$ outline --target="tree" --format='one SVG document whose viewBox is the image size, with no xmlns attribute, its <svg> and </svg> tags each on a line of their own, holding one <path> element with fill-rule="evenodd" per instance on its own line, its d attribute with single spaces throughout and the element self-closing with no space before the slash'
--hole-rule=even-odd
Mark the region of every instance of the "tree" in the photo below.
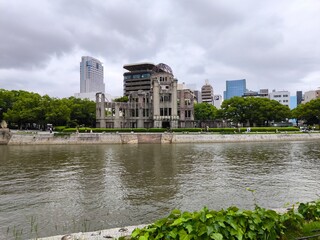
<svg viewBox="0 0 320 240">
<path fill-rule="evenodd" d="M 283 105 L 276 101 L 265 98 L 258 98 L 250 97 L 246 98 L 238 97 L 233 97 L 233 98 L 226 100 L 222 103 L 221 109 L 218 114 L 223 118 L 229 121 L 233 122 L 237 124 L 242 124 L 250 126 L 256 125 L 259 126 L 268 126 L 270 122 L 285 121 L 291 117 L 291 113 L 289 107 Z"/>
<path fill-rule="evenodd" d="M 70 118 L 73 123 L 77 123 L 77 125 L 82 125 L 91 127 L 95 126 L 96 118 L 96 103 L 87 99 L 82 99 L 71 97 L 69 99 L 68 97 L 69 104 L 70 110 L 71 108 L 71 113 Z"/>
<path fill-rule="evenodd" d="M 316 124 L 320 124 L 320 99 L 314 99 L 316 100 L 311 100 L 311 101 L 304 104 L 302 104 L 298 105 L 295 109 L 292 110 L 292 116 L 298 120 L 302 120 L 306 121 L 307 124 L 311 125 Z"/>
<path fill-rule="evenodd" d="M 247 115 L 247 109 L 248 107 L 246 103 L 246 99 L 241 97 L 233 97 L 233 98 L 223 101 L 220 111 L 220 116 L 228 121 L 230 121 L 238 124 L 239 123 L 246 123 L 248 118 Z"/>
<path fill-rule="evenodd" d="M 217 118 L 217 108 L 211 104 L 207 103 L 203 102 L 205 103 L 195 103 L 194 106 L 194 112 L 195 120 L 198 120 L 200 125 L 201 126 L 202 126 L 202 122 L 207 121 L 211 121 Z"/>
<path fill-rule="evenodd" d="M 128 96 L 124 96 L 122 97 L 121 97 L 113 99 L 113 102 L 128 102 L 129 100 Z"/>
<path fill-rule="evenodd" d="M 63 126 L 67 124 L 70 120 L 71 110 L 69 106 L 68 107 L 68 103 L 67 99 L 63 98 L 65 99 L 52 99 L 52 101 L 51 101 L 48 109 L 46 112 L 45 119 L 47 123 L 50 123 L 54 125 L 55 126 Z"/>
<path fill-rule="evenodd" d="M 25 91 L 19 91 L 14 93 L 16 98 L 12 105 L 12 107 L 8 109 L 6 113 L 3 114 L 5 121 L 6 119 L 9 123 L 10 122 L 18 124 L 19 128 L 27 127 L 29 125 L 33 125 L 31 124 L 37 123 L 42 116 L 40 114 L 40 107 L 39 109 L 41 97 L 39 94 L 27 92 Z"/>
</svg>

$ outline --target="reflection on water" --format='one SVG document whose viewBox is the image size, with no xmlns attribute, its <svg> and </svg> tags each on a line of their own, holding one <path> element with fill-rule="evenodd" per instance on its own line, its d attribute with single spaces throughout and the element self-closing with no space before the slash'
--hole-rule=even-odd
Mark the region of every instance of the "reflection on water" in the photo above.
<svg viewBox="0 0 320 240">
<path fill-rule="evenodd" d="M 275 143 L 240 143 L 162 145 L 158 144 L 126 145 L 23 146 L 0 146 L 0 239 L 13 239 L 13 231 L 22 230 L 23 238 L 61 234 L 71 232 L 94 230 L 151 222 L 168 214 L 174 208 L 191 211 L 198 210 L 204 206 L 214 209 L 224 208 L 234 205 L 244 208 L 253 208 L 255 197 L 259 205 L 269 208 L 283 207 L 285 203 L 305 202 L 316 199 L 320 192 L 319 185 L 320 155 L 319 142 L 280 142 Z M 245 188 L 250 188 L 256 190 L 255 196 Z"/>
</svg>

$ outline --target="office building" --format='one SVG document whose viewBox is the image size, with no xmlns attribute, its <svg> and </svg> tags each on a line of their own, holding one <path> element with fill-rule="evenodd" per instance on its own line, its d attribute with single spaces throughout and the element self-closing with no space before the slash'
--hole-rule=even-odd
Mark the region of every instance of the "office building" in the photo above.
<svg viewBox="0 0 320 240">
<path fill-rule="evenodd" d="M 84 99 L 85 98 L 92 100 L 95 100 L 95 96 L 97 92 L 105 92 L 104 75 L 104 70 L 102 64 L 99 60 L 92 57 L 87 56 L 83 56 L 81 59 L 80 66 L 80 93 L 76 93 L 75 96 L 76 97 Z"/>
<path fill-rule="evenodd" d="M 312 101 L 310 100 L 314 100 L 320 98 L 320 89 L 316 90 L 314 90 L 308 91 L 304 93 L 304 100 L 302 102 L 303 104 Z"/>
<path fill-rule="evenodd" d="M 123 74 L 124 78 L 124 95 L 127 96 L 131 93 L 129 92 L 134 92 L 139 90 L 144 91 L 150 91 L 151 89 L 152 84 L 151 79 L 151 75 L 155 66 L 153 63 L 139 63 L 137 64 L 131 64 L 125 65 L 122 67 L 128 71 Z"/>
<path fill-rule="evenodd" d="M 224 99 L 226 100 L 236 96 L 240 96 L 239 97 L 243 96 L 246 91 L 246 79 L 241 79 L 239 80 L 227 80 L 226 83 L 226 91 L 224 91 Z"/>
<path fill-rule="evenodd" d="M 213 105 L 218 109 L 220 109 L 223 101 L 223 99 L 221 95 L 214 95 L 214 100 Z"/>
<path fill-rule="evenodd" d="M 209 104 L 213 104 L 214 98 L 213 100 L 214 94 L 213 88 L 208 82 L 208 80 L 206 80 L 205 85 L 202 86 L 201 91 L 201 96 L 202 102 L 209 103 Z"/>
<path fill-rule="evenodd" d="M 303 100 L 303 96 L 302 91 L 297 91 L 296 94 L 297 100 L 296 98 L 297 102 L 297 105 L 301 104 Z"/>
<path fill-rule="evenodd" d="M 279 91 L 273 90 L 269 95 L 269 99 L 271 100 L 275 100 L 284 105 L 290 107 L 290 92 L 288 91 Z"/>
</svg>

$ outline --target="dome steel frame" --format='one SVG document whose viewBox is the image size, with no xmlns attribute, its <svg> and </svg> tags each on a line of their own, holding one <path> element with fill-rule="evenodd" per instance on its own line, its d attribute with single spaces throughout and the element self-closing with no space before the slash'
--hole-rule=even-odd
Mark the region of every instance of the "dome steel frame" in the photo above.
<svg viewBox="0 0 320 240">
<path fill-rule="evenodd" d="M 163 72 L 169 73 L 169 74 L 173 75 L 172 69 L 167 65 L 163 63 L 160 63 L 156 65 L 153 69 L 153 71 L 158 73 Z"/>
</svg>

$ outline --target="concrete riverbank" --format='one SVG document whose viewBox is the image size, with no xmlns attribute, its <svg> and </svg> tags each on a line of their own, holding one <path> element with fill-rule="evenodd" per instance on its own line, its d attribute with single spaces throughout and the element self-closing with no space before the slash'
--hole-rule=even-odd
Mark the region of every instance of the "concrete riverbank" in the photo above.
<svg viewBox="0 0 320 240">
<path fill-rule="evenodd" d="M 10 134 L 10 138 L 7 134 L 6 137 L 1 139 L 3 144 L 14 145 L 26 145 L 49 144 L 127 144 L 132 144 L 155 143 L 160 144 L 197 143 L 212 143 L 235 142 L 252 142 L 275 141 L 291 141 L 320 140 L 320 133 L 253 133 L 231 134 L 205 133 L 85 133 L 66 135 L 57 135 L 44 132 L 15 132 Z"/>
<path fill-rule="evenodd" d="M 142 228 L 146 226 L 147 225 L 138 225 L 136 226 L 130 226 L 121 228 L 117 228 L 102 230 L 90 232 L 84 232 L 61 235 L 54 236 L 41 238 L 31 239 L 29 240 L 94 240 L 117 239 L 121 237 L 130 236 L 134 229 L 137 228 Z"/>
</svg>

